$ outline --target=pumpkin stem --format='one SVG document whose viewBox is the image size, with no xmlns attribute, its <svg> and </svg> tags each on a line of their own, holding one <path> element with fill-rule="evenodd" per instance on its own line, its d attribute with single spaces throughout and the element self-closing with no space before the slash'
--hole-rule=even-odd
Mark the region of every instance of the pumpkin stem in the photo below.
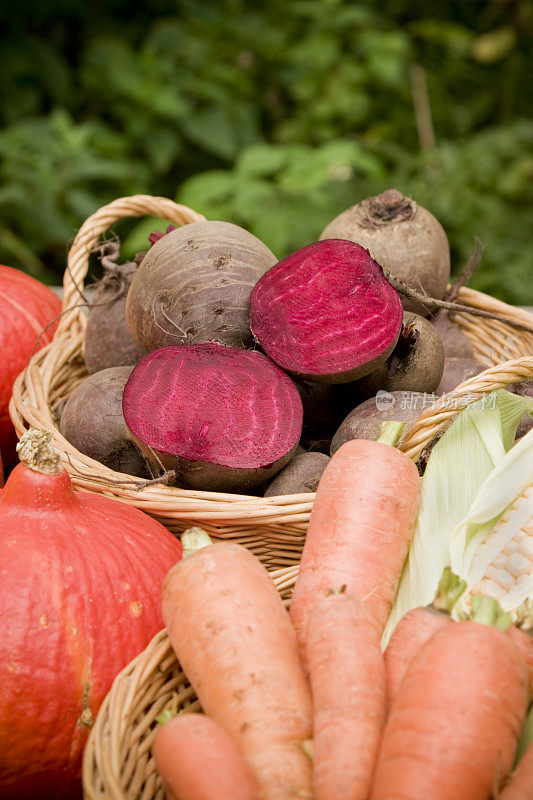
<svg viewBox="0 0 533 800">
<path fill-rule="evenodd" d="M 43 429 L 30 428 L 21 438 L 16 448 L 20 461 L 24 466 L 42 474 L 53 475 L 61 474 L 63 470 L 61 463 L 60 455 L 51 443 L 52 435 L 51 431 Z"/>
</svg>

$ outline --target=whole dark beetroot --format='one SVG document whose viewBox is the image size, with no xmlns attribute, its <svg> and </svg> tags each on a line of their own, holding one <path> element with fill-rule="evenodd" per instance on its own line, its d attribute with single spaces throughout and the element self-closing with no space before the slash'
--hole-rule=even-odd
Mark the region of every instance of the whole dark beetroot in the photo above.
<svg viewBox="0 0 533 800">
<path fill-rule="evenodd" d="M 444 364 L 444 370 L 439 384 L 435 391 L 437 395 L 447 394 L 455 389 L 462 383 L 487 369 L 487 366 L 473 358 L 446 358 Z"/>
<path fill-rule="evenodd" d="M 63 408 L 60 420 L 60 429 L 62 434 L 78 451 L 100 462 L 112 470 L 138 477 L 148 477 L 148 472 L 145 459 L 132 440 L 122 414 L 122 399 L 124 388 L 133 368 L 131 365 L 105 369 L 88 377 L 74 389 Z"/>
<path fill-rule="evenodd" d="M 382 423 L 387 421 L 406 422 L 406 431 L 418 418 L 424 410 L 430 406 L 435 397 L 422 393 L 399 391 L 389 393 L 380 391 L 376 396 L 367 400 L 351 411 L 343 421 L 332 439 L 330 451 L 332 456 L 346 441 L 359 438 L 377 440 L 380 434 Z"/>
<path fill-rule="evenodd" d="M 474 352 L 472 344 L 470 340 L 462 331 L 461 327 L 450 319 L 447 309 L 442 309 L 430 319 L 432 324 L 437 330 L 442 340 L 446 358 L 474 358 Z"/>
<path fill-rule="evenodd" d="M 144 354 L 131 335 L 126 320 L 126 307 L 127 295 L 136 270 L 136 264 L 132 262 L 121 264 L 116 263 L 119 252 L 118 239 L 103 243 L 99 249 L 101 254 L 100 259 L 105 274 L 94 286 L 91 298 L 91 304 L 84 337 L 83 353 L 88 372 L 92 374 L 108 368 L 122 366 L 131 366 L 139 362 Z"/>
<path fill-rule="evenodd" d="M 365 398 L 373 396 L 380 389 L 389 392 L 399 391 L 424 392 L 434 392 L 442 377 L 445 359 L 443 343 L 436 329 L 428 320 L 411 312 L 404 312 L 401 332 L 393 352 L 382 366 L 369 375 L 357 382 Z"/>
<path fill-rule="evenodd" d="M 266 497 L 315 492 L 321 477 L 331 459 L 326 454 L 319 452 L 304 452 L 303 454 L 295 455 L 283 469 L 271 482 L 263 495 Z"/>
<path fill-rule="evenodd" d="M 395 189 L 389 189 L 376 197 L 369 197 L 340 214 L 324 230 L 319 239 L 342 238 L 356 242 L 366 248 L 379 263 L 412 289 L 437 299 L 443 299 L 450 276 L 450 250 L 446 233 L 436 218 L 428 211 L 411 199 Z M 405 309 L 427 317 L 431 309 L 414 300 L 404 299 L 403 304 Z"/>
<path fill-rule="evenodd" d="M 507 387 L 508 390 L 523 397 L 533 398 L 533 380 L 525 380 L 518 383 L 512 384 Z M 525 435 L 533 426 L 533 417 L 530 413 L 526 413 L 519 422 L 516 434 L 516 439 L 518 439 Z"/>
<path fill-rule="evenodd" d="M 250 294 L 255 283 L 277 260 L 266 245 L 251 233 L 232 223 L 216 221 L 200 221 L 183 226 L 160 236 L 144 256 L 135 275 L 127 298 L 126 313 L 129 328 L 138 345 L 146 352 L 162 347 L 176 345 L 191 345 L 202 342 L 213 341 L 230 346 L 246 348 L 253 345 L 252 335 L 249 328 Z"/>
</svg>

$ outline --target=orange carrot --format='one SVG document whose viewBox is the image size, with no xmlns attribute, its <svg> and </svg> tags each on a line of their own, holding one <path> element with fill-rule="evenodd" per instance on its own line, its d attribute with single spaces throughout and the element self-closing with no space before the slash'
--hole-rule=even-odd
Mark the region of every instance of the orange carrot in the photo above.
<svg viewBox="0 0 533 800">
<path fill-rule="evenodd" d="M 387 702 L 388 708 L 396 695 L 402 680 L 412 659 L 433 634 L 451 621 L 450 615 L 456 603 L 466 589 L 466 583 L 447 568 L 443 572 L 433 603 L 429 606 L 415 608 L 404 615 L 395 628 L 384 653 L 387 684 Z"/>
<path fill-rule="evenodd" d="M 284 605 L 267 571 L 247 549 L 234 543 L 220 542 L 203 548 L 174 566 L 168 574 L 163 584 L 163 616 L 174 650 L 206 713 L 230 735 L 256 777 L 263 800 L 295 800 L 311 796 L 311 765 L 302 745 L 312 734 L 312 716 L 310 692 L 299 661 L 295 633 Z"/>
<path fill-rule="evenodd" d="M 402 681 L 409 665 L 415 656 L 434 633 L 450 623 L 451 619 L 447 613 L 428 606 L 415 608 L 404 615 L 395 628 L 384 653 L 387 687 L 387 704 L 389 708 L 397 694 Z"/>
<path fill-rule="evenodd" d="M 517 645 L 522 651 L 528 667 L 529 679 L 529 685 L 530 697 L 533 697 L 533 630 L 524 630 L 511 626 L 508 630 L 509 635 L 511 636 Z"/>
<path fill-rule="evenodd" d="M 318 601 L 309 617 L 307 632 L 307 652 L 313 701 L 313 782 L 316 800 L 367 800 L 369 793 L 381 734 L 385 719 L 385 669 L 380 644 L 380 638 L 373 621 L 363 603 L 355 597 L 343 594 L 332 594 Z"/>
<path fill-rule="evenodd" d="M 243 759 L 229 735 L 211 719 L 201 714 L 187 713 L 173 717 L 158 730 L 153 747 L 155 763 L 169 792 L 178 800 L 259 800 L 258 788 L 248 766 Z"/>
<path fill-rule="evenodd" d="M 499 800 L 531 800 L 533 797 L 533 742 L 525 752 L 516 768 L 511 775 L 510 779 L 499 796 Z"/>
<path fill-rule="evenodd" d="M 316 601 L 327 593 L 329 588 L 345 585 L 348 593 L 364 599 L 379 631 L 383 630 L 394 600 L 403 565 L 408 551 L 418 510 L 419 478 L 415 465 L 406 455 L 389 445 L 369 440 L 353 440 L 345 443 L 334 455 L 322 476 L 314 503 L 302 556 L 300 570 L 291 601 L 290 614 L 297 633 L 302 660 L 305 665 L 305 632 L 309 615 Z"/>
<path fill-rule="evenodd" d="M 410 664 L 391 708 L 382 739 L 371 800 L 488 800 L 493 789 L 510 772 L 519 735 L 524 721 L 528 699 L 527 671 L 523 655 L 510 637 L 493 627 L 477 622 L 464 621 L 445 626 L 428 640 Z"/>
</svg>

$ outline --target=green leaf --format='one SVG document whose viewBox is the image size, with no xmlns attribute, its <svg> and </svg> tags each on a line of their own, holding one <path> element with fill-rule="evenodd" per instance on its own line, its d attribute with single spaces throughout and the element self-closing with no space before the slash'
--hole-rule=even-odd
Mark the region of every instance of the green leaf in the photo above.
<svg viewBox="0 0 533 800">
<path fill-rule="evenodd" d="M 238 184 L 238 179 L 231 171 L 213 170 L 208 172 L 201 173 L 185 181 L 180 188 L 178 195 L 178 201 L 202 213 L 206 213 L 205 209 L 215 204 L 227 201 L 234 193 Z"/>
<path fill-rule="evenodd" d="M 273 175 L 285 166 L 289 154 L 286 148 L 279 146 L 259 143 L 254 144 L 243 150 L 236 163 L 236 169 L 241 173 L 252 176 L 262 176 Z"/>
<path fill-rule="evenodd" d="M 193 111 L 190 116 L 185 118 L 182 123 L 182 128 L 184 135 L 197 145 L 202 147 L 209 152 L 228 160 L 230 160 L 236 155 L 238 138 L 235 126 L 228 113 L 221 107 L 214 107 Z"/>
<path fill-rule="evenodd" d="M 516 34 L 514 29 L 510 26 L 505 26 L 478 37 L 472 44 L 472 58 L 482 64 L 494 64 L 506 58 L 511 52 L 515 46 L 516 42 Z"/>
<path fill-rule="evenodd" d="M 134 229 L 121 241 L 121 259 L 132 259 L 138 253 L 143 252 L 149 249 L 150 245 L 149 237 L 152 232 L 157 231 L 165 232 L 169 224 L 168 220 L 156 217 L 146 217 L 135 225 Z"/>
</svg>

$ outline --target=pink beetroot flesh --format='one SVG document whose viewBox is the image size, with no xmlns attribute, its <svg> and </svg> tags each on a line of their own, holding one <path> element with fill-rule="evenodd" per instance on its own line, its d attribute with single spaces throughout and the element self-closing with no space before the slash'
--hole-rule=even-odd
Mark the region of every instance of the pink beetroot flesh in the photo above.
<svg viewBox="0 0 533 800">
<path fill-rule="evenodd" d="M 380 266 L 363 247 L 348 240 L 330 239 L 311 244 L 292 254 L 274 266 L 260 278 L 251 295 L 251 329 L 262 348 L 275 363 L 293 374 L 313 380 L 332 382 L 350 381 L 370 373 L 388 357 L 398 337 L 402 322 L 402 308 L 399 296 L 386 279 Z"/>
<path fill-rule="evenodd" d="M 156 451 L 188 459 L 242 469 L 270 466 L 291 451 L 301 436 L 303 413 L 301 400 L 295 385 L 286 374 L 261 353 L 207 342 L 188 346 L 169 346 L 151 352 L 135 367 L 125 387 L 123 399 L 123 411 L 128 427 L 138 439 Z"/>
</svg>

